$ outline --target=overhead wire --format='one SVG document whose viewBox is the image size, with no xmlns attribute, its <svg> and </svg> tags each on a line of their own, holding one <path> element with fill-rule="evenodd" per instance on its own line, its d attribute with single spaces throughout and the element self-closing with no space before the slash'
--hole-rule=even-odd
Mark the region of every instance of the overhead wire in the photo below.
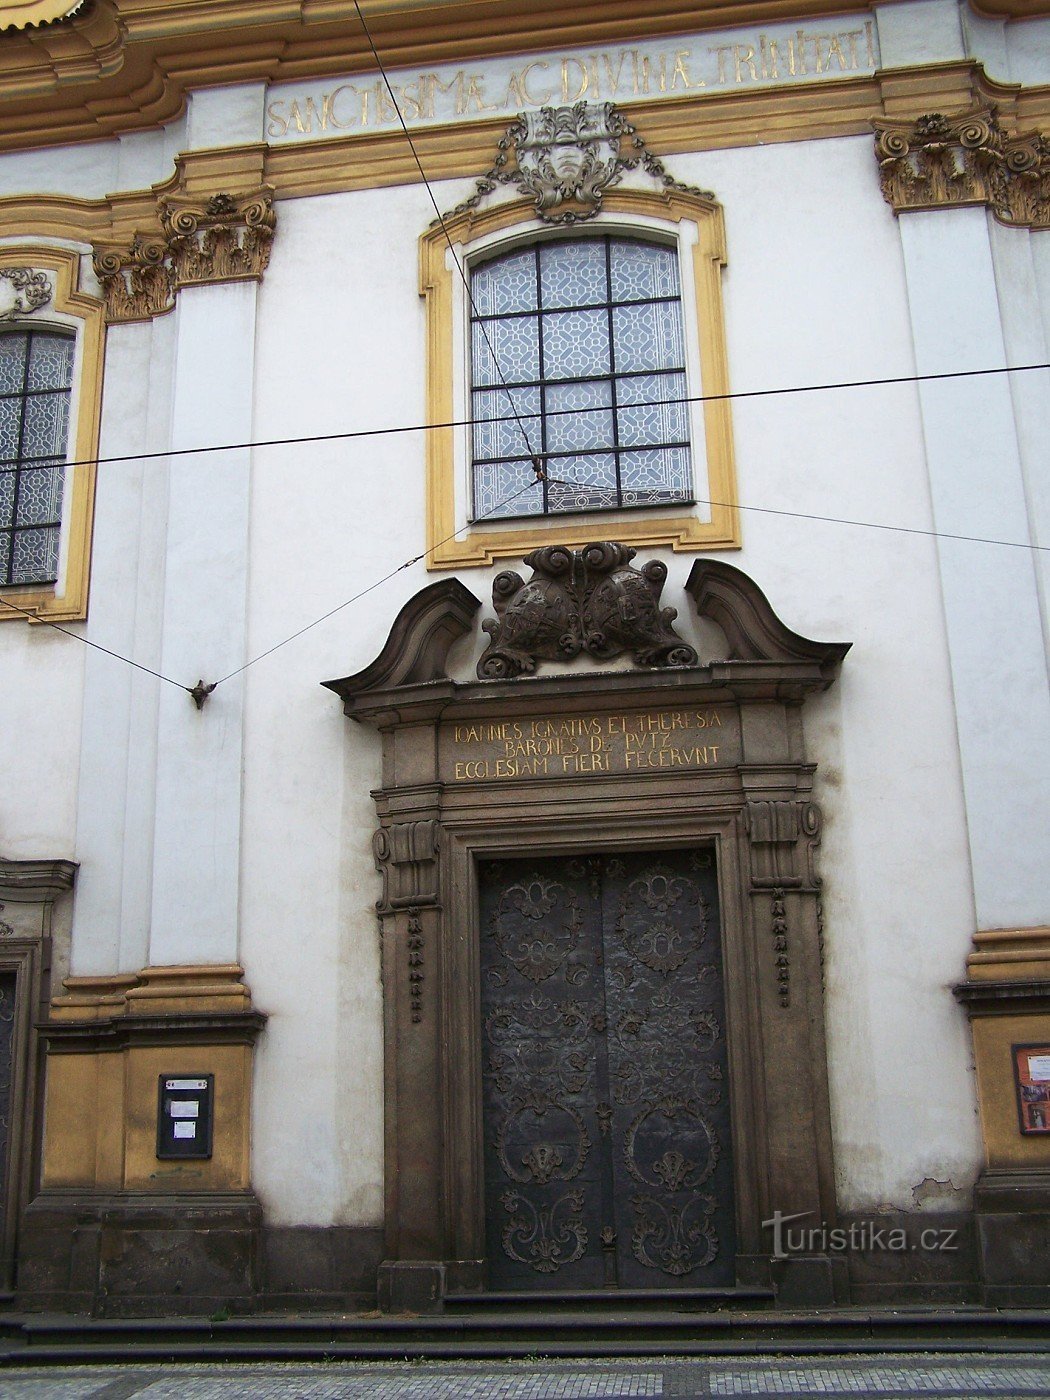
<svg viewBox="0 0 1050 1400">
<path fill-rule="evenodd" d="M 456 250 L 358 0 L 352 0 L 360 25 L 381 75 L 465 291 L 474 323 L 479 326 L 513 418 L 521 433 L 535 478 L 469 523 L 474 523 L 505 508 L 541 480 L 578 487 L 586 482 L 568 482 L 548 475 L 543 459 L 549 455 L 534 450 L 484 323 L 479 315 L 466 272 Z M 441 422 L 344 431 L 81 459 L 64 464 L 68 467 L 110 464 L 279 446 L 289 446 L 476 426 L 481 423 L 506 423 L 506 418 L 471 418 Z M 922 374 L 686 396 L 639 404 L 635 407 L 664 407 L 793 394 L 929 382 L 1050 369 L 1050 362 Z M 940 539 L 1050 552 L 1047 546 L 831 516 L 698 498 L 696 504 Z M 203 689 L 208 694 L 376 589 L 389 579 L 426 558 L 465 529 L 464 525 L 288 636 Z M 191 687 L 1 597 L 0 604 L 195 696 L 203 684 Z M 591 411 L 583 407 L 549 411 L 549 418 Z"/>
<path fill-rule="evenodd" d="M 253 439 L 232 443 L 218 443 L 145 452 L 96 456 L 70 460 L 62 464 L 67 468 L 109 465 L 285 446 L 294 446 L 463 428 L 508 422 L 504 416 L 455 419 L 264 439 Z M 680 396 L 632 403 L 633 408 L 662 407 L 725 402 L 769 397 L 922 383 L 1050 370 L 1050 361 L 1036 363 L 874 378 Z M 594 412 L 593 406 L 545 410 L 546 417 L 562 417 Z"/>
</svg>

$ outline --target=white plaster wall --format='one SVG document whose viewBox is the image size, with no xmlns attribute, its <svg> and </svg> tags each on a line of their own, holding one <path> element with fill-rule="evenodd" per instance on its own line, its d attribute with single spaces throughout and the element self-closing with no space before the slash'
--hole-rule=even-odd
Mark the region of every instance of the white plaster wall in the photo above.
<svg viewBox="0 0 1050 1400">
<path fill-rule="evenodd" d="M 152 888 L 153 816 L 156 786 L 157 726 L 160 681 L 99 651 L 87 650 L 79 787 L 76 857 L 80 864 L 76 889 L 72 970 L 77 976 L 136 971 L 148 962 L 149 912 Z M 97 475 L 90 606 L 86 635 L 94 642 L 155 671 L 159 670 L 169 463 L 164 459 L 101 462 Z M 108 334 L 99 454 L 105 458 L 164 450 L 169 437 L 175 322 L 170 316 L 150 322 L 111 328 Z"/>
<path fill-rule="evenodd" d="M 980 1163 L 966 1028 L 948 987 L 961 976 L 975 921 L 935 544 L 926 537 L 753 512 L 744 514 L 744 551 L 724 556 L 758 579 L 789 626 L 814 637 L 855 642 L 837 687 L 809 705 L 807 725 L 825 810 L 830 1057 L 842 1205 L 913 1204 L 912 1191 L 928 1176 L 966 1186 Z M 346 720 L 318 681 L 357 670 L 375 656 L 400 605 L 431 577 L 416 563 L 251 669 L 248 680 L 241 952 L 260 1005 L 271 1014 L 256 1078 L 256 1184 L 276 1220 L 377 1222 L 381 1217 L 381 1020 L 369 790 L 379 779 L 376 736 Z M 737 390 L 908 374 L 914 371 L 898 226 L 877 192 L 869 140 L 863 138 L 676 158 L 675 176 L 715 190 L 726 207 L 730 262 L 725 281 L 731 372 Z M 416 287 L 416 238 L 433 217 L 424 190 L 407 188 L 287 202 L 260 301 L 255 432 L 260 439 L 422 421 L 423 319 Z M 410 434 L 258 450 L 254 459 L 248 655 L 258 654 L 423 550 L 422 437 Z M 913 385 L 738 401 L 734 409 L 741 501 L 752 506 L 931 529 L 922 429 Z M 935 1057 L 942 1068 L 935 1106 L 915 1069 Z M 668 555 L 672 604 L 692 560 Z M 468 587 L 487 599 L 493 570 L 464 572 Z M 437 186 L 441 208 L 468 193 L 467 181 Z"/>
<path fill-rule="evenodd" d="M 34 194 L 62 195 L 96 200 L 123 189 L 143 188 L 171 177 L 175 155 L 185 147 L 185 119 L 180 119 L 161 129 L 131 133 L 99 141 L 67 146 L 3 153 L 0 157 L 0 197 Z"/>
<path fill-rule="evenodd" d="M 74 848 L 79 745 L 84 679 L 84 646 L 50 628 L 12 620 L 0 623 L 0 769 L 0 854 L 10 859 L 71 858 Z M 69 624 L 70 631 L 78 631 L 78 624 Z"/>
<path fill-rule="evenodd" d="M 258 1003 L 271 1017 L 257 1060 L 255 1185 L 277 1221 L 379 1223 L 382 1217 L 382 1032 L 376 899 L 379 893 L 370 844 L 376 819 L 369 792 L 380 781 L 378 737 L 344 718 L 339 701 L 318 683 L 357 670 L 376 654 L 401 603 L 431 579 L 416 564 L 250 669 L 247 698 L 242 956 Z M 405 189 L 286 202 L 261 296 L 257 354 L 256 438 L 265 439 L 423 421 L 422 311 L 416 288 L 416 238 L 433 215 L 422 186 Z M 259 449 L 254 454 L 248 654 L 256 655 L 369 586 L 423 548 L 422 443 L 418 434 Z"/>
<path fill-rule="evenodd" d="M 815 516 L 933 529 L 919 393 L 904 385 L 737 400 L 734 417 L 744 547 L 723 557 L 757 579 L 786 623 L 809 637 L 854 642 L 836 687 L 807 704 L 807 733 L 824 809 L 829 1049 L 840 1198 L 844 1207 L 913 1206 L 913 1192 L 928 1176 L 965 1187 L 980 1166 L 968 1033 L 949 987 L 962 976 L 976 917 L 936 543 L 926 536 L 798 517 Z M 179 844 L 163 831 L 167 959 L 208 961 L 237 954 L 269 1023 L 256 1055 L 254 1181 L 274 1223 L 380 1223 L 382 1215 L 382 1024 L 370 789 L 379 783 L 378 737 L 347 720 L 320 680 L 357 671 L 376 655 L 401 604 L 431 579 L 420 563 L 384 577 L 423 550 L 423 435 L 412 433 L 253 450 L 249 499 L 238 484 L 228 499 L 247 516 L 247 599 L 246 623 L 198 581 L 174 591 L 180 554 L 167 559 L 168 617 L 182 658 L 255 657 L 335 609 L 339 611 L 248 669 L 243 685 L 242 760 L 227 766 L 220 797 L 240 835 L 222 879 L 233 928 L 194 908 L 192 948 L 178 938 Z M 739 391 L 911 374 L 916 370 L 900 229 L 879 195 L 869 137 L 682 156 L 668 162 L 675 177 L 715 191 L 726 210 L 730 262 L 724 282 L 732 386 Z M 189 293 L 237 303 L 240 344 L 227 344 L 238 432 L 263 440 L 423 422 L 423 312 L 417 289 L 417 239 L 434 215 L 423 187 L 407 187 L 282 202 L 271 264 L 257 294 L 254 335 L 242 288 Z M 74 846 L 83 863 L 74 937 L 74 971 L 133 969 L 148 959 L 153 885 L 158 683 L 105 671 L 107 660 L 44 628 L 0 626 L 0 733 L 0 852 L 10 856 L 68 855 Z M 153 665 L 163 650 L 168 465 L 101 468 L 90 635 Z M 204 323 L 189 308 L 161 321 L 110 335 L 102 453 L 165 447 L 182 375 L 181 441 L 230 440 L 221 392 L 207 393 L 207 420 L 193 422 L 194 365 L 179 322 Z M 0 158 L 0 193 L 32 188 L 90 195 L 166 177 L 186 126 L 57 153 Z M 957 7 L 946 3 L 884 7 L 879 30 L 886 65 L 962 53 Z M 198 145 L 252 139 L 261 94 L 249 85 L 198 99 L 188 118 Z M 1019 244 L 991 236 L 997 278 L 1040 288 L 1044 338 L 1050 321 L 1050 237 Z M 1028 300 L 1007 292 L 1007 346 L 1035 354 L 1038 328 Z M 1042 410 L 1027 391 L 1016 403 L 1020 442 L 1037 463 Z M 174 541 L 199 562 L 224 533 L 221 511 Z M 668 553 L 667 601 L 676 606 L 692 558 Z M 966 557 L 976 585 L 998 562 L 976 545 Z M 435 187 L 442 209 L 470 193 L 469 180 Z M 464 571 L 464 583 L 487 601 L 493 570 Z M 198 719 L 221 725 L 221 690 Z M 924 1068 L 938 1063 L 938 1093 L 932 1103 Z"/>
</svg>

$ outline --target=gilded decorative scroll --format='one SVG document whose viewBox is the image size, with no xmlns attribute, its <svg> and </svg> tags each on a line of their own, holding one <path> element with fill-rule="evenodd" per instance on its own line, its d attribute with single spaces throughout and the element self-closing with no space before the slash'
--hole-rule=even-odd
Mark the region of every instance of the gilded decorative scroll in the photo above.
<svg viewBox="0 0 1050 1400">
<path fill-rule="evenodd" d="M 882 193 L 897 214 L 904 210 L 985 204 L 1002 224 L 1035 229 L 1050 228 L 1050 139 L 1035 131 L 1009 136 L 1002 128 L 995 105 L 977 106 L 951 117 L 934 112 L 909 122 L 874 120 Z"/>
</svg>

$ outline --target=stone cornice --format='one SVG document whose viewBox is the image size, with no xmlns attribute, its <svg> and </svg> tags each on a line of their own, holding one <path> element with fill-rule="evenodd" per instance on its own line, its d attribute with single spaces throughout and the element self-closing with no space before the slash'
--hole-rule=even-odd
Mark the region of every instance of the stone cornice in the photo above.
<svg viewBox="0 0 1050 1400">
<path fill-rule="evenodd" d="M 187 90 L 219 82 L 282 81 L 357 72 L 374 66 L 367 43 L 345 0 L 96 0 L 65 18 L 26 28 L 15 27 L 19 7 L 9 6 L 11 22 L 0 34 L 0 150 L 91 139 L 168 122 L 182 111 Z M 475 58 L 554 45 L 572 47 L 741 25 L 808 19 L 871 7 L 840 0 L 659 0 L 546 1 L 528 5 L 522 0 L 363 0 L 363 8 L 380 51 L 391 68 Z M 979 12 L 999 18 L 1021 19 L 1050 14 L 1050 0 L 981 0 Z"/>
<path fill-rule="evenodd" d="M 1050 228 L 1050 140 L 1037 130 L 1010 136 L 1003 128 L 995 105 L 975 106 L 953 116 L 931 113 L 906 121 L 875 119 L 876 147 L 882 193 L 895 212 L 979 205 L 987 206 L 999 222 L 1010 226 L 1037 229 Z"/>
<path fill-rule="evenodd" d="M 54 901 L 67 891 L 72 889 L 78 865 L 70 860 L 10 860 L 0 859 L 0 898 L 14 902 L 46 903 Z"/>
</svg>

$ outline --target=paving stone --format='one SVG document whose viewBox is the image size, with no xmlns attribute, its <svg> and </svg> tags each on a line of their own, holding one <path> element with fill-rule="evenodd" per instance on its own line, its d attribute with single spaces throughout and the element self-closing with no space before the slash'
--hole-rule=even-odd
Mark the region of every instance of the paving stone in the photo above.
<svg viewBox="0 0 1050 1400">
<path fill-rule="evenodd" d="M 687 1360 L 668 1358 L 610 1363 L 577 1361 L 434 1362 L 410 1364 L 310 1363 L 123 1365 L 0 1369 L 0 1400 L 630 1400 L 634 1397 L 682 1398 L 806 1396 L 897 1397 L 901 1400 L 969 1400 L 986 1396 L 1001 1400 L 1046 1400 L 1050 1395 L 1050 1357 L 1038 1353 L 939 1355 L 921 1354 L 837 1357 L 739 1359 L 722 1357 Z"/>
</svg>

